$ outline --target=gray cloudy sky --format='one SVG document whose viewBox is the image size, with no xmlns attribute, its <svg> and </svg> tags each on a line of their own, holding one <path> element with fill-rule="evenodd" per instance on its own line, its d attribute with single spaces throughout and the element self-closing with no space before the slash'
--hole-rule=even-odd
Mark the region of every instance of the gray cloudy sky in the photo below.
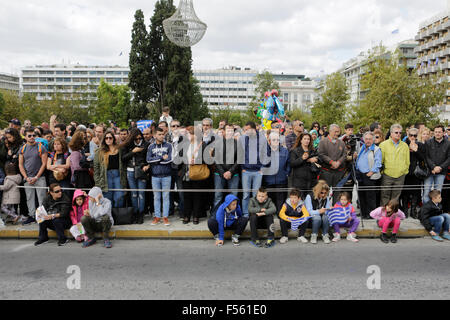
<svg viewBox="0 0 450 320">
<path fill-rule="evenodd" d="M 415 37 L 421 22 L 446 9 L 447 0 L 436 0 L 426 4 L 421 0 L 276 0 L 193 0 L 198 17 L 209 25 L 203 41 L 193 47 L 193 69 L 211 69 L 234 65 L 262 70 L 266 68 L 274 72 L 297 73 L 315 76 L 323 70 L 327 73 L 335 72 L 344 62 L 381 41 L 387 45 Z M 156 0 L 36 0 L 0 0 L 1 7 L 0 32 L 0 72 L 19 73 L 21 67 L 39 64 L 74 63 L 93 65 L 128 65 L 128 55 L 130 50 L 131 30 L 136 9 L 143 9 L 148 26 Z M 398 34 L 391 34 L 394 29 L 400 29 Z"/>
</svg>

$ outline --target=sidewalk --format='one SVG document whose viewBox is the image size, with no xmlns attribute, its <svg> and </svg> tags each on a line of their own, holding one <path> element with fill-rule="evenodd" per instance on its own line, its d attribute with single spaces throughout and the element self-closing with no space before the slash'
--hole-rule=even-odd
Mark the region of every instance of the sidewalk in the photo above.
<svg viewBox="0 0 450 320">
<path fill-rule="evenodd" d="M 114 226 L 109 237 L 115 239 L 212 239 L 212 236 L 208 229 L 206 218 L 202 218 L 199 225 L 193 225 L 192 222 L 187 225 L 183 224 L 178 217 L 170 217 L 171 226 L 165 226 L 162 224 L 155 226 L 151 226 L 151 220 L 149 216 L 146 216 L 144 225 Z M 38 225 L 36 223 L 26 226 L 19 225 L 13 226 L 0 227 L 0 239 L 38 239 L 39 229 Z M 415 238 L 424 237 L 429 235 L 417 219 L 407 219 L 402 222 L 398 237 L 403 238 Z M 364 229 L 361 222 L 357 232 L 358 237 L 363 238 L 375 238 L 380 236 L 380 229 L 376 224 L 375 220 L 364 220 Z M 276 230 L 275 235 L 277 239 L 281 237 L 278 217 L 275 221 Z M 250 239 L 250 227 L 248 223 L 246 230 L 242 236 L 242 239 Z M 50 230 L 48 235 L 52 238 L 56 238 L 56 233 Z M 298 233 L 290 231 L 289 237 L 296 238 Z M 266 237 L 266 230 L 261 230 L 259 235 Z M 70 239 L 72 237 L 67 229 L 66 234 Z M 227 231 L 227 238 L 231 238 L 231 233 Z M 307 230 L 306 236 L 309 236 L 311 230 Z"/>
</svg>

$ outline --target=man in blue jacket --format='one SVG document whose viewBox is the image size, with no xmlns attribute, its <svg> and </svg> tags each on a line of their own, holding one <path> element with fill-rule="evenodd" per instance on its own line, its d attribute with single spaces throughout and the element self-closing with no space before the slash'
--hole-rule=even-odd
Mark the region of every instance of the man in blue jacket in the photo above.
<svg viewBox="0 0 450 320">
<path fill-rule="evenodd" d="M 213 234 L 216 241 L 216 246 L 222 246 L 224 243 L 225 230 L 228 229 L 234 230 L 234 234 L 232 235 L 232 239 L 233 245 L 238 246 L 240 245 L 239 237 L 241 236 L 245 229 L 249 218 L 243 216 L 242 210 L 238 203 L 239 199 L 231 194 L 225 197 L 225 201 L 218 209 L 216 212 L 216 215 L 208 220 L 208 227 L 211 233 Z"/>
<path fill-rule="evenodd" d="M 171 167 L 172 159 L 172 144 L 165 142 L 165 134 L 163 129 L 156 128 L 155 143 L 149 146 L 147 154 L 147 162 L 151 165 L 152 187 L 153 190 L 170 190 L 171 184 L 171 175 L 172 171 Z M 158 191 L 154 191 L 154 200 L 155 216 L 152 225 L 160 224 L 161 216 L 161 192 L 163 199 L 163 221 L 166 226 L 171 225 L 168 218 L 169 214 L 170 202 L 170 192 L 166 191 L 162 192 Z"/>
<path fill-rule="evenodd" d="M 272 132 L 269 136 L 269 142 L 267 155 L 270 159 L 270 163 L 264 166 L 264 185 L 269 189 L 286 189 L 288 186 L 288 178 L 291 170 L 290 165 L 290 160 L 289 151 L 284 147 L 280 145 L 280 134 L 277 132 Z M 275 204 L 278 213 L 279 213 L 286 199 L 287 192 L 270 192 L 269 196 Z"/>
</svg>

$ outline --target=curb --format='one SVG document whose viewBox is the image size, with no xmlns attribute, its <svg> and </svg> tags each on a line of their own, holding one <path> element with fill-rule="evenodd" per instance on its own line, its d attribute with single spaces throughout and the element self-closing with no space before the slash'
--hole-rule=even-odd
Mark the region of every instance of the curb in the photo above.
<svg viewBox="0 0 450 320">
<path fill-rule="evenodd" d="M 126 230 L 118 228 L 117 229 L 113 229 L 110 233 L 110 238 L 113 239 L 194 239 L 212 239 L 212 236 L 209 230 L 157 230 Z M 39 234 L 39 230 L 34 230 L 18 228 L 2 228 L 0 231 L 0 239 L 37 239 Z M 398 238 L 420 238 L 429 236 L 428 232 L 424 229 L 411 229 L 409 230 L 399 231 Z M 359 238 L 366 238 L 370 239 L 379 237 L 381 233 L 381 230 L 364 229 L 356 232 Z M 241 237 L 241 239 L 250 239 L 252 234 L 248 231 L 245 231 Z M 48 234 L 50 238 L 57 238 L 56 232 L 49 230 Z M 260 237 L 267 237 L 267 231 L 262 230 L 258 232 Z M 226 231 L 225 238 L 231 239 L 232 231 Z M 291 231 L 289 234 L 289 238 L 296 238 L 298 234 Z M 276 230 L 275 235 L 276 238 L 281 238 L 281 230 Z M 65 233 L 68 238 L 73 238 L 67 229 Z M 305 235 L 305 236 L 309 237 L 312 231 L 308 230 Z M 346 236 L 347 232 L 341 232 L 342 236 Z M 96 235 L 101 239 L 101 234 L 99 233 Z"/>
</svg>

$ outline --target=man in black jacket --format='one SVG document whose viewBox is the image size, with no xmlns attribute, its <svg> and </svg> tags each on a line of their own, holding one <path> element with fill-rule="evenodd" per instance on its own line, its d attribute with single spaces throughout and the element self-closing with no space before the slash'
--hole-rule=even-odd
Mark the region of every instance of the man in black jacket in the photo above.
<svg viewBox="0 0 450 320">
<path fill-rule="evenodd" d="M 424 181 L 424 194 L 423 203 L 426 203 L 430 201 L 428 194 L 432 189 L 436 189 L 442 191 L 443 186 L 447 172 L 447 170 L 450 165 L 450 141 L 444 139 L 445 130 L 443 125 L 437 125 L 434 130 L 434 137 L 425 143 L 426 149 L 426 162 L 432 174 Z"/>
<path fill-rule="evenodd" d="M 215 212 L 221 203 L 223 198 L 223 192 L 220 190 L 229 189 L 234 191 L 230 192 L 237 197 L 238 193 L 237 190 L 239 186 L 239 173 L 240 167 L 238 163 L 238 148 L 242 146 L 234 138 L 234 126 L 231 124 L 227 124 L 225 128 L 225 136 L 222 140 L 218 140 L 215 142 L 214 155 L 215 162 L 214 179 L 214 187 L 216 191 L 215 194 L 213 206 L 213 211 Z"/>
<path fill-rule="evenodd" d="M 442 202 L 441 192 L 437 190 L 434 190 L 429 193 L 431 200 L 424 205 L 421 209 L 421 221 L 426 230 L 429 232 L 433 239 L 440 242 L 445 241 L 440 237 L 441 229 L 443 232 L 443 238 L 450 241 L 450 215 L 443 212 L 441 201 Z"/>
</svg>

